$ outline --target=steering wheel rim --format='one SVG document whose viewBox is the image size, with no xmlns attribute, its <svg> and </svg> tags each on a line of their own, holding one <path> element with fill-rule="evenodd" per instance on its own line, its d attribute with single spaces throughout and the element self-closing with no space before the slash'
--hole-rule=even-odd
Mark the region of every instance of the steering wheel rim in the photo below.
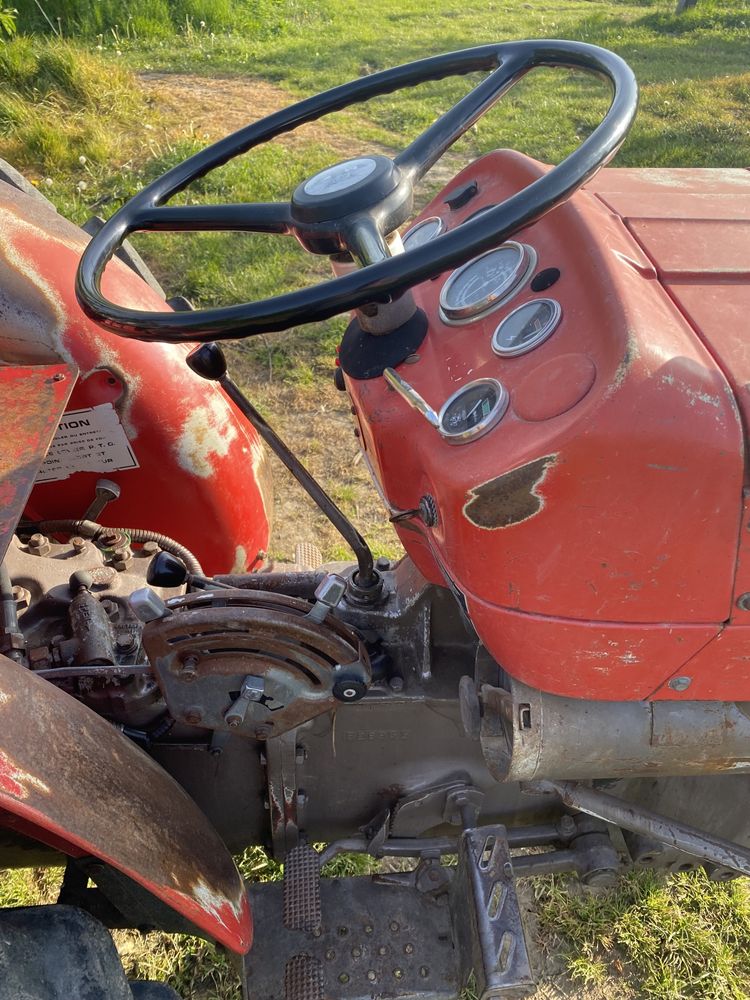
<svg viewBox="0 0 750 1000">
<path fill-rule="evenodd" d="M 553 40 L 533 40 L 480 46 L 412 62 L 338 86 L 246 126 L 171 168 L 123 205 L 92 239 L 82 255 L 76 278 L 76 295 L 84 311 L 101 325 L 122 336 L 145 341 L 204 342 L 250 336 L 323 320 L 374 301 L 383 301 L 499 245 L 567 199 L 615 155 L 627 134 L 637 111 L 638 91 L 633 72 L 617 54 L 587 43 Z M 298 218 L 303 212 L 294 200 L 313 178 L 299 186 L 290 204 L 165 206 L 165 202 L 196 180 L 244 152 L 326 114 L 375 97 L 418 84 L 486 69 L 493 72 L 390 161 L 397 171 L 388 182 L 394 188 L 380 202 L 322 222 Z M 530 70 L 541 67 L 578 69 L 603 78 L 613 86 L 611 104 L 598 126 L 571 154 L 537 180 L 486 213 L 406 253 L 388 257 L 384 237 L 404 221 L 404 206 L 410 210 L 413 186 L 460 136 Z M 313 286 L 248 303 L 183 312 L 139 311 L 114 304 L 101 293 L 101 279 L 106 265 L 127 236 L 134 231 L 209 231 L 224 230 L 292 234 L 315 252 L 350 251 L 368 266 Z M 342 205 L 350 188 L 341 192 Z"/>
</svg>

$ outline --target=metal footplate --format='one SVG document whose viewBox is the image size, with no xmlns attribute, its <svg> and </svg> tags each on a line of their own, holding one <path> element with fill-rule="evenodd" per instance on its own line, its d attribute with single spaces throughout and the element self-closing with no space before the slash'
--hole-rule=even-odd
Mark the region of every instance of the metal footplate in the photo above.
<svg viewBox="0 0 750 1000">
<path fill-rule="evenodd" d="M 479 1000 L 512 1000 L 529 995 L 533 987 L 504 827 L 494 826 L 464 832 L 460 843 L 458 868 L 441 866 L 437 860 L 422 861 L 413 872 L 321 880 L 317 863 L 306 846 L 301 855 L 287 858 L 285 886 L 270 882 L 250 887 L 255 929 L 255 943 L 245 962 L 248 996 L 254 1000 L 400 1000 L 455 1000 L 473 973 Z M 318 893 L 310 884 L 315 871 Z"/>
</svg>

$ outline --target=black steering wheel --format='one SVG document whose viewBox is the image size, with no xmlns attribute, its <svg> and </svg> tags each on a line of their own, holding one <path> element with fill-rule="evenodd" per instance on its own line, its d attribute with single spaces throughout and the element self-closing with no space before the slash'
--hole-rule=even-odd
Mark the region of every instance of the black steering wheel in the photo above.
<svg viewBox="0 0 750 1000">
<path fill-rule="evenodd" d="M 626 62 L 607 50 L 576 41 L 534 40 L 486 45 L 416 61 L 351 82 L 305 100 L 238 131 L 170 169 L 125 204 L 92 239 L 83 254 L 76 278 L 76 294 L 84 311 L 103 326 L 123 336 L 148 341 L 210 341 L 255 335 L 324 319 L 371 302 L 385 302 L 406 289 L 458 265 L 500 244 L 565 200 L 616 154 L 633 121 L 637 107 L 637 83 Z M 391 257 L 385 237 L 406 221 L 413 209 L 413 186 L 460 136 L 530 70 L 538 67 L 562 67 L 586 71 L 610 81 L 614 95 L 602 122 L 572 154 L 532 184 L 486 213 L 415 249 Z M 362 268 L 308 288 L 249 303 L 190 312 L 140 311 L 116 305 L 104 297 L 99 283 L 107 263 L 128 235 L 135 231 L 197 231 L 202 230 L 292 234 L 310 251 L 329 255 L 349 252 Z M 487 77 L 394 158 L 370 154 L 326 168 L 298 186 L 289 203 L 170 206 L 164 203 L 192 182 L 235 157 L 280 134 L 355 103 L 425 82 L 483 70 L 491 71 Z"/>
</svg>

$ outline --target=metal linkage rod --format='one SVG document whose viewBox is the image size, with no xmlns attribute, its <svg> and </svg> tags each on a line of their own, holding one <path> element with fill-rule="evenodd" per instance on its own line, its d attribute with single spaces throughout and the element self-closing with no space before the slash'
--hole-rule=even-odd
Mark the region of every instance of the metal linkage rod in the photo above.
<svg viewBox="0 0 750 1000">
<path fill-rule="evenodd" d="M 363 590 L 377 587 L 380 578 L 374 567 L 372 552 L 363 537 L 327 493 L 265 420 L 227 373 L 225 355 L 216 343 L 208 343 L 190 353 L 187 359 L 188 365 L 195 373 L 208 380 L 217 382 L 257 431 L 262 438 L 338 531 L 353 550 L 358 563 L 357 586 Z"/>
<path fill-rule="evenodd" d="M 750 850 L 732 842 L 671 819 L 604 792 L 575 782 L 545 781 L 533 784 L 534 789 L 556 792 L 567 806 L 622 828 L 669 845 L 687 854 L 746 875 L 750 877 Z"/>
</svg>

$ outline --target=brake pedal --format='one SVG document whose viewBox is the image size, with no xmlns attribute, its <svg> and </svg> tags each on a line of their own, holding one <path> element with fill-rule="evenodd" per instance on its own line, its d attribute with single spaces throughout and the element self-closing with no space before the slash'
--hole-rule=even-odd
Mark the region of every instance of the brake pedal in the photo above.
<svg viewBox="0 0 750 1000">
<path fill-rule="evenodd" d="M 323 557 L 320 549 L 314 543 L 306 542 L 300 542 L 295 545 L 294 556 L 294 563 L 296 571 L 314 570 L 323 564 Z"/>
<path fill-rule="evenodd" d="M 497 825 L 465 830 L 460 839 L 458 872 L 452 888 L 451 910 L 460 959 L 462 983 L 465 987 L 473 972 L 479 1000 L 514 1000 L 528 995 L 536 989 L 531 972 L 505 827 Z"/>
<path fill-rule="evenodd" d="M 283 886 L 283 924 L 289 930 L 314 931 L 321 926 L 320 864 L 318 852 L 308 845 L 300 844 L 288 853 L 285 860 Z"/>
</svg>

